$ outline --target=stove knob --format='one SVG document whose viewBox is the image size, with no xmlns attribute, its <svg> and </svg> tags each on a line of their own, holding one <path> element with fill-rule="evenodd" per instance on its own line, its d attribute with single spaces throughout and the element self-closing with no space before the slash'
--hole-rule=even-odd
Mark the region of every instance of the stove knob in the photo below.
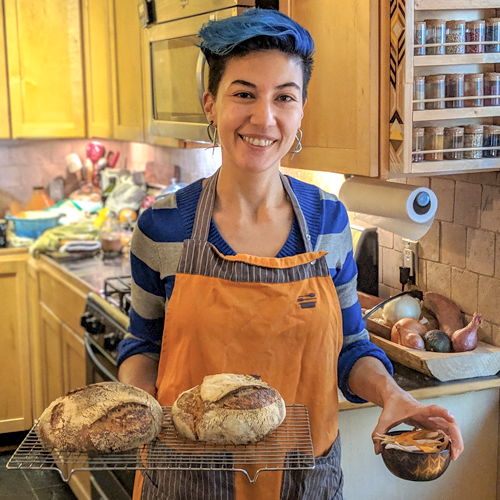
<svg viewBox="0 0 500 500">
<path fill-rule="evenodd" d="M 108 351 L 112 352 L 117 350 L 120 339 L 113 335 L 111 335 L 104 338 L 104 348 Z"/>
<path fill-rule="evenodd" d="M 92 334 L 103 334 L 105 331 L 105 325 L 100 322 L 97 318 L 93 317 L 87 321 L 87 331 Z"/>
<path fill-rule="evenodd" d="M 89 311 L 85 311 L 81 318 L 81 325 L 83 328 L 87 330 L 87 325 L 89 319 L 92 318 L 92 313 Z"/>
</svg>

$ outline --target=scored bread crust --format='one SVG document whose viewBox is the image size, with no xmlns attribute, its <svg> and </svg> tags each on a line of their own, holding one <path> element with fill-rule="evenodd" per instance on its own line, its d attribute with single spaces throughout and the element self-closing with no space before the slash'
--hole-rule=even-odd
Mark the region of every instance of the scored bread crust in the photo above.
<svg viewBox="0 0 500 500">
<path fill-rule="evenodd" d="M 195 441 L 206 441 L 221 444 L 232 444 L 236 445 L 253 443 L 263 440 L 282 423 L 286 415 L 286 408 L 285 403 L 278 391 L 262 381 L 250 375 L 228 374 L 220 374 L 205 377 L 202 384 L 180 394 L 172 407 L 172 420 L 177 431 L 183 436 Z"/>
<path fill-rule="evenodd" d="M 44 443 L 59 450 L 66 451 L 95 452 L 104 452 L 123 451 L 138 447 L 151 441 L 160 433 L 163 420 L 163 409 L 156 399 L 145 391 L 130 385 L 117 382 L 103 382 L 90 385 L 70 392 L 52 402 L 42 414 L 37 427 L 37 433 Z"/>
</svg>

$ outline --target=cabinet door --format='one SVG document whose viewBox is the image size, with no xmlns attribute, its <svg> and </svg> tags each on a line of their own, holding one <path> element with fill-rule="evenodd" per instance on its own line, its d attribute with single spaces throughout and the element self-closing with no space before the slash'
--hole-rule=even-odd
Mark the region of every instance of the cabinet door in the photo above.
<svg viewBox="0 0 500 500">
<path fill-rule="evenodd" d="M 3 13 L 3 0 L 0 0 L 0 139 L 10 137 L 10 122 L 9 111 L 8 96 L 7 73 L 6 46 L 5 41 L 4 16 Z"/>
<path fill-rule="evenodd" d="M 64 379 L 62 351 L 62 323 L 45 304 L 40 303 L 40 334 L 42 346 L 42 368 L 44 383 L 44 396 L 43 394 L 44 407 L 46 407 L 53 401 L 64 394 Z"/>
<path fill-rule="evenodd" d="M 9 84 L 12 122 L 12 134 L 14 138 L 53 137 L 85 137 L 83 77 L 81 35 L 80 2 L 75 0 L 5 0 L 5 6 Z"/>
<path fill-rule="evenodd" d="M 84 340 L 76 333 L 66 325 L 62 324 L 62 350 L 64 381 L 64 392 L 66 393 L 72 390 L 82 387 L 86 385 L 85 352 Z"/>
<path fill-rule="evenodd" d="M 115 139 L 143 142 L 144 138 L 141 63 L 141 37 L 138 13 L 138 0 L 111 0 L 112 12 L 110 21 L 111 41 L 111 55 L 113 102 L 113 131 Z"/>
<path fill-rule="evenodd" d="M 31 390 L 29 356 L 28 316 L 26 296 L 27 292 L 27 283 L 26 260 L 22 259 L 0 259 L 0 310 L 1 314 L 0 347 L 1 351 L 0 362 L 0 433 L 21 431 L 29 429 L 32 423 Z"/>
<path fill-rule="evenodd" d="M 86 93 L 87 127 L 87 135 L 91 137 L 112 138 L 112 104 L 111 81 L 110 44 L 109 19 L 109 0 L 83 0 L 84 49 Z"/>
<path fill-rule="evenodd" d="M 368 176 L 377 176 L 379 171 L 379 2 L 374 0 L 353 0 L 349 2 L 342 2 L 319 0 L 280 0 L 280 9 L 302 25 L 311 33 L 315 43 L 314 66 L 308 92 L 308 98 L 301 127 L 303 134 L 303 150 L 292 158 L 289 154 L 282 161 L 282 165 L 289 168 L 307 169 Z"/>
</svg>

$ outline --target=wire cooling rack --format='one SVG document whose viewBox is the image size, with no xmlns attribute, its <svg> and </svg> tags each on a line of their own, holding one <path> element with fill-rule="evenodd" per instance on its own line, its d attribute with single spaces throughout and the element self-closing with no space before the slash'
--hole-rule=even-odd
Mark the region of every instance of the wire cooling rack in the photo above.
<svg viewBox="0 0 500 500">
<path fill-rule="evenodd" d="M 286 405 L 287 414 L 284 422 L 264 441 L 248 445 L 221 445 L 204 442 L 195 442 L 178 435 L 171 419 L 171 407 L 163 407 L 164 419 L 162 430 L 156 439 L 147 445 L 126 452 L 106 453 L 84 453 L 66 452 L 48 447 L 41 442 L 36 432 L 38 421 L 33 427 L 7 463 L 7 469 L 57 470 L 64 481 L 68 481 L 73 472 L 80 470 L 189 470 L 232 471 L 243 472 L 251 483 L 255 482 L 259 473 L 263 471 L 314 469 L 315 463 L 307 408 L 302 405 Z"/>
</svg>

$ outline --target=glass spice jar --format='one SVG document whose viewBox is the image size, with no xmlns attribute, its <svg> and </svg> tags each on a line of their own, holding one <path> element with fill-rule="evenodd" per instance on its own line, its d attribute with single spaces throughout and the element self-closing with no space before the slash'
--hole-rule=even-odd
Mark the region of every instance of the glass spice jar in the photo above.
<svg viewBox="0 0 500 500">
<path fill-rule="evenodd" d="M 468 125 L 464 127 L 464 148 L 481 148 L 483 146 L 483 137 L 484 129 L 482 125 Z M 464 151 L 463 159 L 477 159 L 482 158 L 482 150 L 480 149 L 475 150 Z"/>
<path fill-rule="evenodd" d="M 446 37 L 446 21 L 442 19 L 429 19 L 425 21 L 426 25 L 426 44 L 444 44 Z M 438 46 L 426 47 L 426 55 L 441 55 L 445 54 L 445 45 L 439 45 Z"/>
<path fill-rule="evenodd" d="M 414 25 L 414 45 L 422 45 L 426 43 L 426 21 L 416 21 Z M 426 50 L 425 45 L 421 47 L 414 47 L 414 56 L 422 55 L 426 55 Z"/>
<path fill-rule="evenodd" d="M 485 20 L 477 20 L 475 21 L 470 21 L 466 23 L 466 42 L 485 42 Z M 475 44 L 466 46 L 466 53 L 484 53 L 484 44 L 480 43 Z"/>
<path fill-rule="evenodd" d="M 483 147 L 496 147 L 500 146 L 500 126 L 492 125 L 483 125 Z M 482 150 L 482 157 L 496 157 L 500 156 L 499 149 L 491 149 L 489 150 Z"/>
<path fill-rule="evenodd" d="M 444 149 L 444 127 L 424 127 L 424 151 L 429 150 L 440 150 Z M 429 161 L 439 161 L 443 160 L 443 152 L 438 151 L 438 152 L 424 154 L 424 160 Z"/>
<path fill-rule="evenodd" d="M 458 149 L 464 147 L 464 131 L 463 127 L 448 127 L 444 129 L 444 149 Z M 448 152 L 444 152 L 443 156 L 445 160 L 456 160 L 463 159 L 463 151 L 450 151 Z"/>
<path fill-rule="evenodd" d="M 486 73 L 484 76 L 484 95 L 493 96 L 500 95 L 500 73 Z M 492 98 L 490 99 L 484 99 L 484 106 L 500 106 L 500 98 Z"/>
<path fill-rule="evenodd" d="M 448 74 L 445 81 L 446 91 L 446 98 L 464 97 L 464 74 Z M 446 108 L 464 108 L 464 100 L 456 100 L 446 101 Z"/>
<path fill-rule="evenodd" d="M 445 89 L 445 82 L 446 78 L 445 75 L 429 75 L 425 77 L 425 99 L 444 99 L 446 94 Z M 437 100 L 439 101 L 427 102 L 425 104 L 425 109 L 444 109 L 446 105 L 444 100 Z"/>
<path fill-rule="evenodd" d="M 446 22 L 446 43 L 458 43 L 455 45 L 446 45 L 445 50 L 446 54 L 465 54 L 465 45 L 462 44 L 465 42 L 465 34 L 466 24 L 465 20 L 453 20 Z"/>
<path fill-rule="evenodd" d="M 464 96 L 484 96 L 484 79 L 483 74 L 465 74 L 464 79 Z M 479 107 L 483 106 L 483 99 L 465 99 L 465 107 Z"/>
<path fill-rule="evenodd" d="M 419 152 L 424 150 L 424 128 L 413 128 L 412 139 L 412 163 L 423 162 L 423 154 Z"/>
<path fill-rule="evenodd" d="M 491 18 L 486 20 L 485 27 L 485 41 L 500 42 L 500 18 Z M 500 43 L 495 44 L 489 44 L 485 45 L 485 52 L 490 53 L 500 52 Z"/>
<path fill-rule="evenodd" d="M 413 84 L 413 97 L 414 101 L 417 100 L 425 100 L 425 77 L 421 76 L 415 76 Z M 425 102 L 413 102 L 413 111 L 420 110 L 425 110 Z"/>
</svg>

